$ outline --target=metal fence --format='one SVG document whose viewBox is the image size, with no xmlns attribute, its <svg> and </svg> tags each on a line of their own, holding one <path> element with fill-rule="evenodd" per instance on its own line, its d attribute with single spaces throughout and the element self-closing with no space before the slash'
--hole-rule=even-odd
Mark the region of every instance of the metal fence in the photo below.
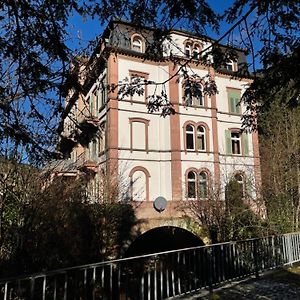
<svg viewBox="0 0 300 300">
<path fill-rule="evenodd" d="M 252 275 L 257 275 L 262 271 L 293 263 L 300 261 L 300 233 L 292 233 L 287 235 L 274 236 L 258 239 L 251 239 L 242 241 L 230 242 L 164 252 L 110 261 L 36 274 L 29 276 L 0 280 L 0 299 L 10 300 L 15 299 L 89 299 L 152 300 L 164 299 L 193 292 L 205 288 L 212 288 L 218 284 L 235 279 L 242 278 Z"/>
</svg>

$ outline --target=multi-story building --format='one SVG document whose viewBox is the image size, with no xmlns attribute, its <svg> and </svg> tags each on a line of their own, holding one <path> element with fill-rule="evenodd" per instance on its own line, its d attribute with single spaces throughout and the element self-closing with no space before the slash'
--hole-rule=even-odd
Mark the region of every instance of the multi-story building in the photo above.
<svg viewBox="0 0 300 300">
<path fill-rule="evenodd" d="M 205 201 L 209 198 L 210 190 L 220 189 L 220 200 L 224 199 L 224 187 L 230 178 L 235 178 L 241 186 L 241 192 L 250 194 L 254 198 L 258 196 L 258 188 L 260 184 L 260 165 L 257 133 L 242 133 L 241 128 L 241 117 L 244 110 L 243 104 L 239 102 L 241 95 L 252 79 L 235 75 L 240 65 L 246 62 L 245 51 L 236 48 L 237 59 L 229 61 L 222 67 L 217 69 L 198 62 L 199 56 L 205 54 L 214 41 L 205 37 L 200 37 L 184 31 L 172 30 L 168 38 L 161 43 L 161 47 L 150 48 L 154 37 L 152 28 L 135 29 L 131 24 L 121 21 L 116 21 L 110 23 L 93 55 L 87 68 L 83 69 L 83 78 L 86 94 L 78 98 L 72 107 L 69 119 L 65 123 L 65 134 L 72 133 L 74 120 L 84 123 L 99 133 L 85 146 L 76 146 L 71 155 L 71 161 L 81 159 L 86 167 L 94 170 L 96 183 L 101 169 L 108 168 L 108 175 L 118 174 L 129 188 L 122 195 L 136 206 L 137 216 L 145 221 L 145 229 L 163 225 L 178 225 L 183 214 L 181 206 L 189 201 Z M 176 113 L 162 117 L 159 112 L 149 113 L 147 105 L 153 95 L 166 96 L 170 101 Z M 218 92 L 210 95 L 204 93 L 202 87 L 207 77 L 215 81 Z M 165 210 L 161 213 L 154 209 L 153 202 L 159 195 L 168 201 Z M 187 91 L 185 81 L 188 76 L 197 83 L 198 92 L 194 94 Z M 184 69 L 187 76 L 181 76 L 183 66 L 188 66 Z M 208 56 L 208 60 L 213 60 L 213 56 Z"/>
</svg>

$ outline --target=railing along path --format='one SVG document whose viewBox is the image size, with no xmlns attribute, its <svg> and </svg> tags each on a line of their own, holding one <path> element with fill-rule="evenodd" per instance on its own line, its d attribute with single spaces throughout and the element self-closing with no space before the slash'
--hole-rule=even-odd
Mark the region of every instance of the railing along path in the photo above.
<svg viewBox="0 0 300 300">
<path fill-rule="evenodd" d="M 17 299 L 61 299 L 66 300 L 73 299 L 150 300 L 164 299 L 189 293 L 205 288 L 212 288 L 218 284 L 232 280 L 253 275 L 258 276 L 260 272 L 300 261 L 300 233 L 293 233 L 284 235 L 248 240 L 222 243 L 139 256 L 109 261 L 35 274 L 28 276 L 0 280 L 0 299 L 8 300 Z"/>
</svg>

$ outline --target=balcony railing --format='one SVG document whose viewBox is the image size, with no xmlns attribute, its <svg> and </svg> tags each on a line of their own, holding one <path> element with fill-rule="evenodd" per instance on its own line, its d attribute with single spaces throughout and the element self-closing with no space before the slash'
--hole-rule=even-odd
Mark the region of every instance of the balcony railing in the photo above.
<svg viewBox="0 0 300 300">
<path fill-rule="evenodd" d="M 257 276 L 263 271 L 300 261 L 300 233 L 292 233 L 287 235 L 274 236 L 258 239 L 252 239 L 183 249 L 127 258 L 74 267 L 26 276 L 0 280 L 0 299 L 65 299 L 119 299 L 158 300 L 185 294 L 205 288 L 213 289 L 217 285 L 228 281 L 253 275 Z"/>
</svg>

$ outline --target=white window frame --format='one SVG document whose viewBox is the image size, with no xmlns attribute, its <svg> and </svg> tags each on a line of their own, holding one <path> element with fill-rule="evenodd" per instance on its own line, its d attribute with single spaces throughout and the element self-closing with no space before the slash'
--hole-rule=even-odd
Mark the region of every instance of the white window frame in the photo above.
<svg viewBox="0 0 300 300">
<path fill-rule="evenodd" d="M 143 53 L 143 41 L 141 37 L 139 36 L 134 36 L 132 39 L 132 44 L 131 49 L 137 52 Z"/>
<path fill-rule="evenodd" d="M 199 193 L 199 199 L 207 199 L 208 197 L 208 176 L 207 172 L 203 171 L 201 171 L 198 176 Z M 201 183 L 205 183 L 206 193 L 205 197 L 201 197 L 200 192 L 201 191 L 200 187 Z M 205 174 L 205 179 L 201 179 L 201 174 Z"/>
<path fill-rule="evenodd" d="M 197 45 L 194 45 L 193 50 L 193 54 L 192 52 L 193 59 L 198 59 L 200 58 L 200 54 L 201 50 L 199 49 L 201 49 L 199 45 L 195 44 Z"/>
<path fill-rule="evenodd" d="M 188 43 L 185 44 L 184 50 L 184 54 L 186 58 L 190 58 L 192 54 L 192 44 L 188 42 Z"/>
<path fill-rule="evenodd" d="M 235 155 L 242 155 L 242 146 L 241 133 L 235 131 L 231 131 L 231 142 L 232 154 Z M 234 153 L 234 143 L 237 142 L 238 142 L 239 146 L 239 153 Z M 234 136 L 232 135 L 238 135 L 238 137 Z"/>
<path fill-rule="evenodd" d="M 206 150 L 206 129 L 203 125 L 199 125 L 197 128 L 197 150 L 201 152 L 205 152 Z M 200 149 L 200 143 L 199 145 L 198 138 L 199 136 L 203 138 L 204 149 Z M 204 130 L 203 131 L 199 131 L 198 129 L 200 128 Z"/>
<path fill-rule="evenodd" d="M 187 197 L 189 200 L 193 200 L 197 199 L 197 173 L 194 171 L 189 171 L 187 175 Z M 195 197 L 190 197 L 189 194 L 189 183 L 194 183 L 194 189 Z M 190 179 L 189 176 L 190 172 L 191 173 L 194 175 L 194 179 Z"/>
</svg>

